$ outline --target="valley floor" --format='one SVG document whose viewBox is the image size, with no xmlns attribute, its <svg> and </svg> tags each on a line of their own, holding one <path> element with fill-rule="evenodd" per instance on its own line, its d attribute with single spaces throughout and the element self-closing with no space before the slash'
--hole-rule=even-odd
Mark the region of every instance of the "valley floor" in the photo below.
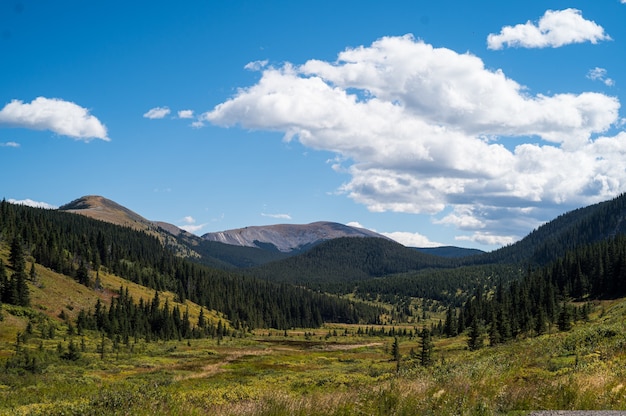
<svg viewBox="0 0 626 416">
<path fill-rule="evenodd" d="M 0 415 L 162 415 L 293 415 L 529 414 L 534 410 L 626 410 L 626 302 L 617 302 L 606 305 L 606 313 L 594 317 L 591 323 L 577 325 L 572 331 L 545 335 L 471 352 L 466 348 L 466 337 L 436 339 L 432 366 L 422 367 L 412 352 L 419 351 L 419 338 L 398 337 L 401 356 L 399 366 L 391 354 L 393 338 L 357 335 L 357 326 L 328 327 L 314 331 L 258 331 L 245 337 L 171 342 L 150 342 L 130 340 L 127 345 L 106 340 L 103 354 L 98 333 L 81 337 L 59 334 L 53 339 L 39 339 L 35 333 L 24 343 L 6 342 L 0 348 L 0 359 L 5 364 L 0 371 Z M 66 356 L 70 341 L 78 347 L 74 358 Z M 5 312 L 4 325 L 18 318 Z"/>
</svg>

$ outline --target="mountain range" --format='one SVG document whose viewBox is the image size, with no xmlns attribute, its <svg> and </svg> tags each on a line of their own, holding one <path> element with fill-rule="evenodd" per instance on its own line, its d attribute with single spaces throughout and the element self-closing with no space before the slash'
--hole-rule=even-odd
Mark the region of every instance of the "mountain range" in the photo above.
<svg viewBox="0 0 626 416">
<path fill-rule="evenodd" d="M 20 236 L 30 248 L 32 257 L 54 270 L 77 279 L 81 276 L 88 281 L 86 270 L 98 270 L 100 266 L 124 278 L 158 290 L 165 288 L 174 291 L 180 299 L 192 299 L 231 316 L 238 316 L 241 321 L 264 325 L 268 322 L 285 322 L 305 316 L 309 322 L 310 313 L 279 317 L 266 309 L 275 299 L 270 295 L 280 288 L 292 290 L 292 299 L 305 296 L 322 308 L 329 305 L 326 297 L 311 298 L 311 293 L 354 296 L 359 300 L 380 301 L 392 305 L 405 305 L 411 299 L 427 299 L 458 306 L 475 297 L 475 291 L 491 292 L 499 285 L 520 279 L 548 266 L 559 283 L 559 291 L 584 296 L 587 289 L 593 288 L 597 297 L 623 292 L 618 283 L 622 272 L 620 249 L 626 251 L 626 194 L 613 199 L 568 212 L 538 228 L 516 243 L 488 253 L 445 247 L 437 251 L 410 248 L 376 234 L 335 223 L 321 222 L 304 225 L 284 225 L 246 228 L 221 233 L 221 239 L 238 245 L 215 241 L 188 233 L 170 224 L 151 221 L 106 198 L 94 196 L 80 198 L 54 211 L 14 206 L 2 200 L 0 207 L 0 231 L 9 236 Z M 232 291 L 239 301 L 225 304 L 218 294 Z M 253 311 L 249 304 L 260 295 L 266 296 L 267 303 L 258 304 Z M 601 264 L 597 265 L 588 259 L 590 253 L 601 253 Z M 353 321 L 358 317 L 344 314 L 341 319 Z M 240 285 L 248 285 L 251 292 L 240 292 Z M 371 317 L 373 312 L 362 309 L 363 314 Z M 331 307 L 327 316 L 336 316 Z"/>
<path fill-rule="evenodd" d="M 201 236 L 197 236 L 167 222 L 149 220 L 127 208 L 103 196 L 91 195 L 82 197 L 60 207 L 58 210 L 82 215 L 99 220 L 145 232 L 157 236 L 164 244 L 183 256 L 199 258 L 206 264 L 219 268 L 248 267 L 282 259 L 305 252 L 321 243 L 335 239 L 349 237 L 376 238 L 392 241 L 381 234 L 365 229 L 327 221 L 320 221 L 307 224 L 281 224 L 262 226 L 250 226 L 242 228 L 207 233 Z M 430 254 L 448 257 L 459 257 L 481 253 L 479 250 L 456 247 L 444 247 L 440 248 L 417 248 Z"/>
<path fill-rule="evenodd" d="M 79 214 L 103 221 L 136 229 L 158 237 L 163 243 L 181 256 L 193 258 L 205 264 L 222 269 L 235 269 L 255 267 L 298 256 L 315 256 L 315 261 L 302 260 L 324 270 L 326 259 L 320 259 L 320 252 L 326 252 L 323 246 L 348 237 L 347 247 L 358 244 L 363 237 L 372 242 L 367 245 L 372 252 L 385 252 L 389 246 L 404 253 L 390 256 L 396 258 L 416 258 L 420 260 L 402 261 L 403 267 L 387 269 L 392 274 L 430 267 L 438 267 L 444 257 L 455 265 L 528 263 L 541 265 L 557 258 L 579 245 L 592 243 L 626 232 L 626 196 L 622 195 L 614 199 L 574 210 L 562 215 L 534 230 L 518 242 L 487 253 L 478 250 L 457 247 L 413 248 L 409 249 L 380 234 L 364 229 L 331 222 L 321 221 L 303 225 L 283 224 L 264 226 L 252 226 L 197 236 L 165 222 L 148 220 L 129 209 L 101 196 L 87 196 L 79 198 L 59 208 L 59 210 Z M 372 276 L 380 275 L 380 271 L 367 274 Z M 415 267 L 417 261 L 422 267 Z"/>
</svg>

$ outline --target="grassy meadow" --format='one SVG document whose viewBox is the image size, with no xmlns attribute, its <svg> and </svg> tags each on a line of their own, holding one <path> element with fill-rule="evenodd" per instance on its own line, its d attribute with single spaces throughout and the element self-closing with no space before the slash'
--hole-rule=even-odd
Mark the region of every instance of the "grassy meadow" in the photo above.
<svg viewBox="0 0 626 416">
<path fill-rule="evenodd" d="M 328 415 L 527 414 L 532 410 L 567 409 L 590 410 L 601 409 L 626 410 L 626 301 L 620 300 L 597 303 L 589 322 L 577 322 L 571 331 L 531 337 L 492 347 L 469 351 L 466 336 L 434 339 L 433 364 L 427 367 L 421 366 L 418 357 L 421 341 L 415 336 L 399 336 L 400 362 L 395 361 L 392 352 L 394 337 L 363 334 L 365 326 L 328 324 L 319 329 L 261 330 L 245 333 L 234 331 L 231 337 L 158 342 L 131 338 L 126 342 L 105 338 L 96 332 L 75 333 L 68 325 L 81 309 L 91 309 L 99 297 L 105 303 L 121 285 L 128 288 L 134 299 L 152 299 L 152 291 L 105 273 L 100 274 L 103 290 L 95 291 L 81 286 L 72 279 L 38 266 L 36 281 L 31 283 L 31 308 L 2 305 L 0 328 L 0 415 Z M 187 302 L 192 321 L 196 321 L 200 308 Z M 420 324 L 404 325 L 409 333 L 415 334 Z M 160 298 L 174 304 L 174 295 L 165 293 Z M 208 319 L 222 319 L 219 315 L 205 311 Z"/>
<path fill-rule="evenodd" d="M 40 339 L 37 328 L 24 341 L 7 340 L 3 329 L 2 356 L 5 362 L 0 375 L 0 415 L 151 415 L 155 414 L 190 415 L 399 415 L 430 414 L 524 414 L 533 409 L 626 409 L 626 338 L 624 328 L 625 302 L 613 302 L 601 306 L 603 312 L 596 312 L 591 323 L 577 325 L 571 332 L 551 334 L 469 352 L 464 337 L 435 340 L 434 364 L 423 368 L 410 352 L 419 350 L 419 338 L 399 337 L 401 360 L 399 366 L 390 354 L 393 338 L 357 335 L 358 327 L 328 327 L 312 331 L 262 331 L 228 338 L 169 342 L 146 342 L 139 340 L 115 346 L 108 338 L 104 340 L 96 333 L 70 337 L 60 322 L 54 339 Z M 4 305 L 4 329 L 21 322 L 42 320 L 27 310 Z M 76 359 L 63 358 L 71 341 L 79 350 Z"/>
</svg>

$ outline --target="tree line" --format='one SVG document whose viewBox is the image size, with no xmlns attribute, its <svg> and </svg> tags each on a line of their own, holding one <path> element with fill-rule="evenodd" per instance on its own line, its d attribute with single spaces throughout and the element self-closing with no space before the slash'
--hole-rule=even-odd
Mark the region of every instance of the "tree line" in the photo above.
<svg viewBox="0 0 626 416">
<path fill-rule="evenodd" d="M 206 308 L 222 312 L 234 325 L 247 328 L 265 328 L 318 327 L 325 321 L 349 323 L 377 323 L 381 310 L 369 305 L 287 284 L 279 284 L 211 268 L 177 256 L 161 243 L 156 236 L 143 232 L 70 213 L 11 204 L 3 200 L 0 204 L 0 242 L 19 241 L 24 255 L 30 256 L 38 263 L 58 272 L 72 277 L 86 286 L 95 287 L 99 270 L 103 268 L 128 280 L 159 291 L 169 290 L 175 293 L 179 301 L 190 300 Z"/>
<path fill-rule="evenodd" d="M 481 348 L 483 336 L 487 336 L 491 345 L 503 343 L 522 335 L 540 335 L 554 328 L 565 331 L 570 329 L 573 321 L 588 320 L 592 300 L 617 298 L 626 296 L 626 236 L 617 234 L 614 238 L 582 246 L 567 253 L 562 257 L 545 266 L 535 270 L 529 270 L 523 279 L 506 283 L 499 283 L 493 292 L 479 285 L 472 297 L 461 308 L 449 307 L 443 327 L 443 333 L 448 336 L 455 336 L 467 331 L 469 339 L 468 344 L 471 349 Z M 572 301 L 578 301 L 580 306 L 574 306 Z"/>
</svg>

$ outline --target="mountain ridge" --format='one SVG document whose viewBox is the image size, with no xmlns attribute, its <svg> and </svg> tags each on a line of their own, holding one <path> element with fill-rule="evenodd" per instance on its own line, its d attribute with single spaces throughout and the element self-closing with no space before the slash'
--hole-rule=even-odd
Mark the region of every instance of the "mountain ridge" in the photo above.
<svg viewBox="0 0 626 416">
<path fill-rule="evenodd" d="M 203 234 L 202 238 L 208 241 L 214 241 L 233 245 L 262 248 L 268 249 L 268 244 L 274 246 L 279 252 L 289 252 L 300 251 L 304 248 L 308 248 L 321 242 L 343 237 L 371 237 L 389 239 L 384 236 L 373 231 L 328 221 L 318 221 L 307 224 L 280 224 L 265 226 L 253 226 Z"/>
</svg>

